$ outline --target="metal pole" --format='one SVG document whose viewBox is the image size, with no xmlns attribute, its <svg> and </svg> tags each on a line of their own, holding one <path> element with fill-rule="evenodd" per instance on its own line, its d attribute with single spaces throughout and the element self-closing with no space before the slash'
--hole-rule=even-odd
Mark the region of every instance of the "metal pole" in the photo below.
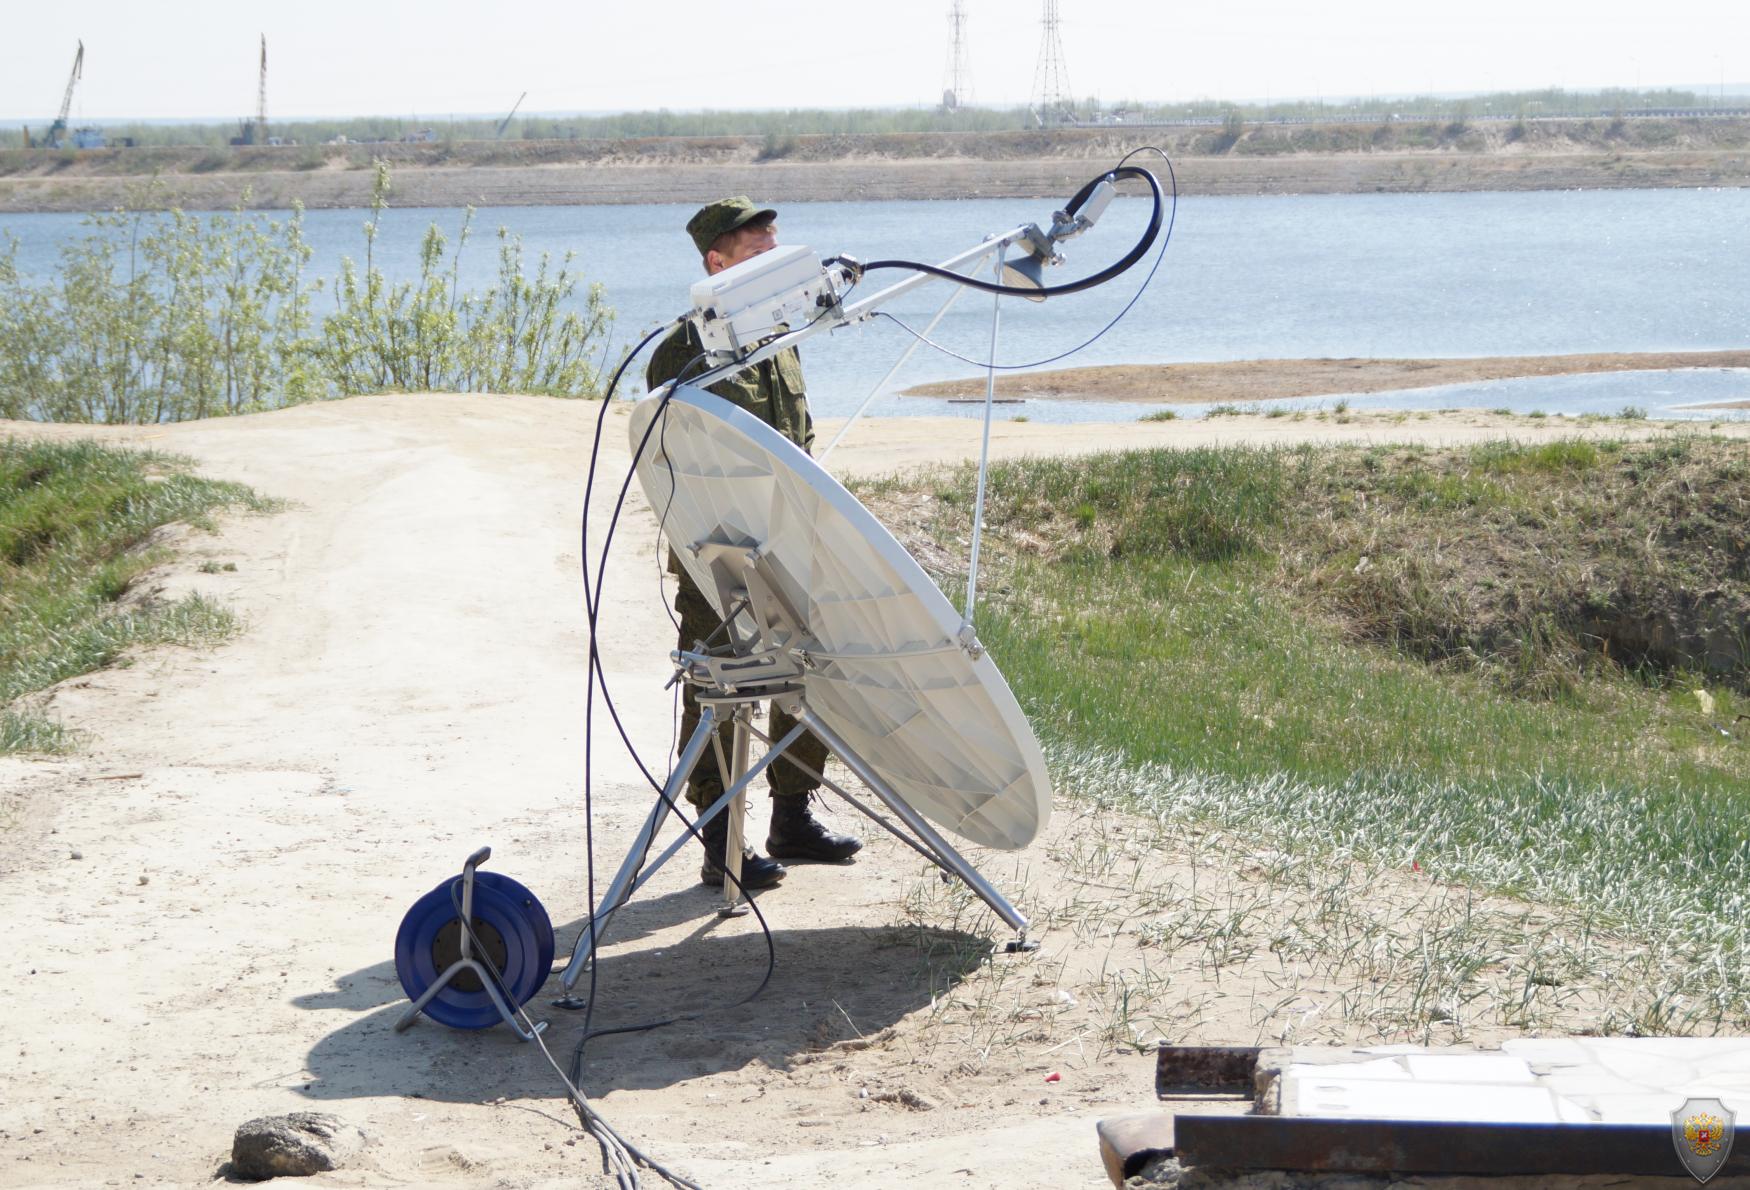
<svg viewBox="0 0 1750 1190">
<path fill-rule="evenodd" d="M 732 718 L 733 734 L 729 779 L 736 787 L 728 812 L 727 837 L 723 878 L 721 889 L 726 911 L 734 908 L 738 901 L 742 866 L 742 854 L 745 836 L 746 790 L 747 781 L 743 779 L 748 765 L 749 741 L 749 722 L 752 712 L 751 704 L 740 704 Z"/>
<path fill-rule="evenodd" d="M 918 337 L 914 338 L 889 371 L 871 390 L 824 449 L 817 457 L 817 461 L 822 463 L 848 432 L 852 426 L 928 337 L 955 302 L 967 291 L 965 287 L 956 285 L 953 291 Z"/>
<path fill-rule="evenodd" d="M 910 290 L 934 280 L 945 280 L 926 273 L 915 273 L 909 277 L 850 305 L 845 308 L 846 320 L 852 321 Z M 978 262 L 1002 245 L 1012 243 L 1028 233 L 1028 225 L 1022 225 L 982 242 L 976 247 L 940 262 L 937 267 L 945 269 L 954 269 L 961 265 Z"/>
<path fill-rule="evenodd" d="M 833 321 L 817 320 L 799 329 L 772 339 L 745 355 L 715 367 L 684 382 L 689 386 L 704 388 L 716 381 L 767 359 L 815 334 L 866 318 L 882 305 L 926 283 L 943 279 L 927 273 L 915 273 L 905 279 L 843 308 L 843 319 Z M 964 264 L 977 262 L 1003 245 L 1012 243 L 1028 233 L 1028 226 L 1020 226 L 939 263 L 937 267 L 950 270 Z"/>
<path fill-rule="evenodd" d="M 694 827 L 701 827 L 725 808 L 733 797 L 742 792 L 791 745 L 801 736 L 803 728 L 799 726 L 788 733 L 739 780 L 697 817 Z M 683 834 L 672 843 L 640 874 L 628 893 L 636 892 L 691 839 L 690 834 Z M 605 921 L 602 930 L 606 929 Z"/>
<path fill-rule="evenodd" d="M 992 419 L 994 403 L 995 363 L 999 329 L 1001 293 L 993 296 L 993 307 L 981 454 L 976 489 L 974 522 L 971 545 L 966 599 L 963 612 L 963 625 L 971 625 L 976 602 L 976 592 Z M 999 242 L 997 253 L 996 276 L 1001 279 L 1008 241 Z"/>
<path fill-rule="evenodd" d="M 683 832 L 652 861 L 639 870 L 639 865 L 650 845 L 642 833 L 616 876 L 614 885 L 598 906 L 596 917 L 586 924 L 562 980 L 562 989 L 568 993 L 579 977 L 593 947 L 605 934 L 617 910 L 692 839 L 691 832 Z M 695 828 L 702 828 L 738 796 L 790 746 L 802 735 L 804 728 L 799 724 L 695 819 Z M 664 792 L 668 800 L 672 800 L 684 785 L 698 759 L 695 753 L 690 764 L 683 753 L 682 762 Z M 702 718 L 700 728 L 689 742 L 687 752 L 692 753 L 694 743 L 706 738 L 703 733 L 709 729 L 709 738 L 715 739 L 714 725 Z M 660 798 L 651 818 L 658 822 L 668 802 Z M 559 1001 L 562 1007 L 581 1007 L 581 1001 Z M 622 893 L 614 893 L 624 879 L 629 883 Z M 702 716 L 710 704 L 702 704 Z"/>
<path fill-rule="evenodd" d="M 630 893 L 633 881 L 656 835 L 669 806 L 680 794 L 705 749 L 713 741 L 717 717 L 716 708 L 705 702 L 701 707 L 701 717 L 663 791 L 644 822 L 632 846 L 596 909 L 596 917 L 611 913 Z M 562 989 L 569 993 L 593 951 L 593 939 L 597 932 L 596 921 L 592 918 L 579 936 L 573 955 L 562 976 Z"/>
<path fill-rule="evenodd" d="M 840 737 L 818 717 L 806 703 L 801 703 L 796 717 L 856 774 L 883 803 L 928 845 L 938 865 L 961 879 L 1003 920 L 1024 937 L 1029 921 L 992 886 L 924 819 L 898 794 Z"/>
</svg>

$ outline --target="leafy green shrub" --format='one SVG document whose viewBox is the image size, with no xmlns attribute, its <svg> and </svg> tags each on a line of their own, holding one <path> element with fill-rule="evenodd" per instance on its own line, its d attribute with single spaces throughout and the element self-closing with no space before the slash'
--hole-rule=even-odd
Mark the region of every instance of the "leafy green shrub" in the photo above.
<svg viewBox="0 0 1750 1190">
<path fill-rule="evenodd" d="M 392 282 L 374 263 L 373 248 L 390 187 L 389 169 L 378 161 L 363 271 L 347 259 L 335 287 L 336 310 L 317 320 L 311 298 L 323 286 L 303 276 L 312 251 L 304 239 L 301 207 L 288 220 L 260 220 L 237 211 L 205 218 L 179 211 L 123 210 L 86 217 L 87 236 L 63 247 L 58 276 L 32 284 L 17 269 L 17 241 L 0 241 L 0 417 L 78 422 L 156 423 L 264 410 L 326 397 L 392 390 L 533 392 L 564 396 L 598 395 L 596 365 L 613 316 L 599 284 L 585 289 L 582 313 L 564 308 L 581 285 L 568 256 L 556 263 L 546 254 L 527 269 L 519 239 L 500 229 L 498 280 L 483 293 L 461 291 L 458 258 L 468 239 L 473 211 L 465 215 L 454 254 L 435 224 L 425 234 L 417 279 Z"/>
<path fill-rule="evenodd" d="M 796 152 L 800 146 L 798 138 L 792 134 L 774 132 L 766 132 L 757 160 L 762 162 L 782 159 L 790 156 Z"/>
</svg>

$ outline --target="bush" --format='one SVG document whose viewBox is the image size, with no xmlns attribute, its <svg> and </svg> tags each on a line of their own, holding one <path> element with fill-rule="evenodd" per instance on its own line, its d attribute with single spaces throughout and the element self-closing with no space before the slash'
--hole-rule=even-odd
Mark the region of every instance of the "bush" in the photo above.
<svg viewBox="0 0 1750 1190">
<path fill-rule="evenodd" d="M 79 422 L 154 423 L 264 410 L 321 398 L 390 390 L 515 391 L 567 396 L 597 396 L 599 375 L 591 360 L 605 342 L 612 315 L 599 284 L 585 290 L 582 313 L 563 308 L 581 284 L 568 256 L 557 264 L 544 254 L 528 275 L 519 239 L 500 229 L 498 282 L 483 294 L 460 291 L 458 265 L 473 215 L 466 212 L 453 255 L 435 224 L 426 232 L 417 279 L 392 283 L 373 262 L 374 242 L 390 188 L 389 171 L 378 161 L 363 272 L 346 259 L 336 286 L 336 309 L 318 322 L 310 307 L 315 285 L 302 275 L 312 252 L 303 237 L 301 208 L 285 221 L 265 221 L 236 212 L 204 218 L 179 211 L 124 210 L 86 217 L 88 236 L 63 248 L 59 276 L 42 283 L 27 282 L 16 267 L 17 241 L 0 242 L 0 417 Z"/>
<path fill-rule="evenodd" d="M 783 159 L 795 153 L 799 147 L 800 142 L 795 135 L 769 132 L 764 137 L 761 149 L 757 157 L 758 162 Z"/>
<path fill-rule="evenodd" d="M 1222 133 L 1214 139 L 1210 151 L 1216 153 L 1225 153 L 1234 147 L 1244 136 L 1245 126 L 1243 117 L 1237 108 L 1230 107 L 1224 112 Z"/>
</svg>

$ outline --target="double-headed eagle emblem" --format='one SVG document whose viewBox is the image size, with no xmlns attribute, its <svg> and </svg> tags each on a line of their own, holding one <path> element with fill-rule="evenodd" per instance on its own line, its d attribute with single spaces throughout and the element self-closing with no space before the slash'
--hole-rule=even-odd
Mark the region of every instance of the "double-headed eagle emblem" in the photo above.
<svg viewBox="0 0 1750 1190">
<path fill-rule="evenodd" d="M 1731 1152 L 1734 1133 L 1735 1114 L 1718 1099 L 1691 1099 L 1671 1115 L 1673 1143 L 1679 1158 L 1686 1170 L 1700 1182 L 1705 1183 L 1724 1166 Z"/>
</svg>

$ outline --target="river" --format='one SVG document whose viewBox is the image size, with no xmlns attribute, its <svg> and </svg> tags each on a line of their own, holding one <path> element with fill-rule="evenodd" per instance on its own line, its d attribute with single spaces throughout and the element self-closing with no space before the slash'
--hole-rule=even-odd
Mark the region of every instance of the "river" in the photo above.
<svg viewBox="0 0 1750 1190">
<path fill-rule="evenodd" d="M 1750 189 L 1183 198 L 1158 274 L 1129 314 L 1106 334 L 1057 366 L 1300 357 L 1438 357 L 1738 349 L 1750 347 Z M 496 266 L 493 232 L 501 225 L 521 236 L 528 254 L 575 252 L 580 273 L 606 287 L 620 345 L 684 310 L 699 262 L 683 229 L 689 206 L 483 208 L 462 261 L 463 286 L 486 287 Z M 831 254 L 937 261 L 1019 223 L 1048 221 L 1054 204 L 1043 200 L 964 200 L 789 204 L 781 213 L 780 239 Z M 1353 407 L 1477 407 L 1610 414 L 1632 405 L 1656 416 L 1690 416 L 1686 403 L 1750 398 L 1750 373 L 1717 369 L 1497 382 L 1350 400 Z M 1039 303 L 1003 301 L 998 360 L 1021 364 L 1057 355 L 1093 337 L 1135 294 L 1150 261 L 1090 293 Z M 899 325 L 881 319 L 814 338 L 804 349 L 812 403 L 820 415 L 843 414 L 857 405 L 910 341 Z M 1048 277 L 1055 283 L 1094 271 L 1126 250 L 1147 219 L 1147 201 L 1129 198 L 1116 202 L 1096 230 L 1064 246 L 1068 262 Z M 17 236 L 22 270 L 39 276 L 53 269 L 59 244 L 83 233 L 77 214 L 0 215 L 0 234 Z M 434 221 L 453 238 L 461 213 L 385 212 L 374 256 L 392 278 L 412 275 L 423 231 Z M 362 211 L 312 211 L 304 216 L 316 274 L 333 275 L 342 256 L 363 257 Z M 949 349 L 982 361 L 988 351 L 991 298 L 967 294 L 932 336 Z M 1002 415 L 1044 420 L 1133 419 L 1149 407 L 1036 402 L 1002 407 Z M 913 355 L 896 386 L 977 374 L 971 365 L 927 349 Z M 932 283 L 887 308 L 920 330 L 948 291 Z M 968 406 L 884 396 L 870 415 L 972 411 Z M 889 271 L 868 276 L 863 293 L 901 278 Z"/>
</svg>

